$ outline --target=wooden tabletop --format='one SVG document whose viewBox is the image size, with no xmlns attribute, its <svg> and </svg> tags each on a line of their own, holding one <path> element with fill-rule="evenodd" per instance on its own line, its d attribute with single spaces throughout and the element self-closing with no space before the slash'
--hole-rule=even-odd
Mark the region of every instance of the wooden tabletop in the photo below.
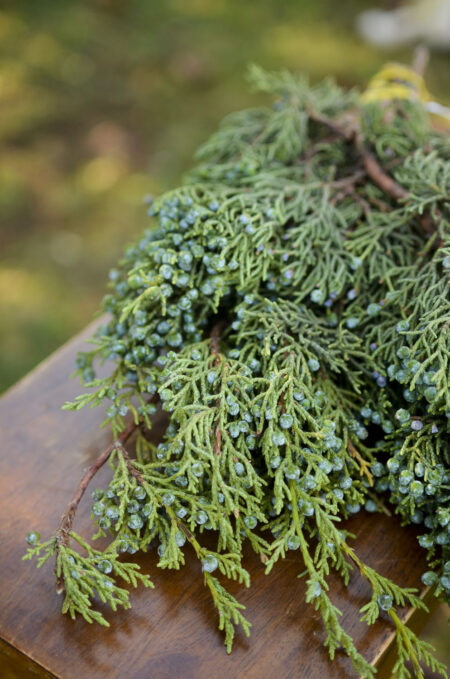
<svg viewBox="0 0 450 679">
<path fill-rule="evenodd" d="M 61 597 L 56 594 L 50 561 L 39 572 L 32 562 L 20 560 L 27 546 L 23 538 L 29 529 L 39 530 L 43 539 L 52 534 L 82 472 L 109 440 L 109 433 L 98 428 L 103 416 L 101 409 L 86 409 L 77 413 L 62 411 L 60 406 L 80 393 L 77 379 L 68 379 L 73 370 L 75 355 L 92 332 L 92 326 L 54 354 L 0 399 L 0 648 L 0 666 L 8 679 L 55 676 L 66 679 L 175 679 L 213 679 L 224 676 L 228 679 L 279 679 L 356 678 L 347 659 L 339 654 L 332 665 L 322 647 L 324 636 L 319 617 L 304 601 L 305 581 L 296 577 L 304 569 L 296 551 L 265 577 L 261 562 L 249 553 L 246 563 L 252 578 L 250 590 L 234 583 L 226 586 L 247 606 L 246 615 L 253 625 L 249 640 L 238 632 L 232 655 L 225 654 L 222 634 L 216 630 L 216 615 L 203 584 L 198 562 L 187 559 L 187 566 L 177 572 L 158 569 L 153 551 L 137 559 L 144 571 L 150 573 L 156 586 L 153 591 L 141 588 L 131 594 L 132 609 L 107 615 L 112 627 L 104 628 L 60 615 Z M 420 587 L 420 575 L 425 569 L 423 552 L 417 545 L 415 530 L 400 528 L 398 519 L 360 513 L 345 526 L 356 535 L 355 548 L 363 560 L 403 585 Z M 359 622 L 358 607 L 367 599 L 368 586 L 355 572 L 346 590 L 337 576 L 329 579 L 333 602 L 343 611 L 342 623 L 366 658 L 377 666 L 392 643 L 392 627 L 383 620 L 368 628 Z M 83 500 L 73 528 L 90 536 L 90 491 Z M 109 470 L 103 469 L 93 483 L 92 490 L 106 482 Z"/>
</svg>

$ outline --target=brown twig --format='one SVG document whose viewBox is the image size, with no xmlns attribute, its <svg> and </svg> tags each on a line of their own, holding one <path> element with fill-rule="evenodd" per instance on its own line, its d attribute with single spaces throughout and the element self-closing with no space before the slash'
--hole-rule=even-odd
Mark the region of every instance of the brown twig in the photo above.
<svg viewBox="0 0 450 679">
<path fill-rule="evenodd" d="M 211 352 L 215 359 L 215 364 L 216 366 L 220 364 L 220 340 L 222 331 L 226 324 L 225 320 L 219 320 L 213 327 L 210 337 L 210 342 Z M 215 455 L 220 456 L 221 452 L 222 435 L 222 431 L 219 423 L 217 423 L 215 430 L 213 451 Z M 220 399 L 217 399 L 216 404 L 217 410 L 220 406 Z"/>
<path fill-rule="evenodd" d="M 337 136 L 342 137 L 347 141 L 352 141 L 355 134 L 356 129 L 354 125 L 350 123 L 345 124 L 337 122 L 317 112 L 308 104 L 306 104 L 305 108 L 308 115 L 311 120 L 328 128 L 336 134 Z"/>
<path fill-rule="evenodd" d="M 220 342 L 222 331 L 227 323 L 223 320 L 219 320 L 213 327 L 211 331 L 210 340 L 211 353 L 215 356 L 215 362 L 217 366 L 220 361 Z"/>
<path fill-rule="evenodd" d="M 213 450 L 214 454 L 219 456 L 221 454 L 222 432 L 219 424 L 217 424 L 216 427 L 215 432 L 215 436 Z"/>
<path fill-rule="evenodd" d="M 145 480 L 142 475 L 139 471 L 133 464 L 133 462 L 128 452 L 125 448 L 122 441 L 117 441 L 117 448 L 119 448 L 124 459 L 128 470 L 131 475 L 135 478 L 139 485 L 145 485 Z M 190 542 L 193 538 L 192 534 L 179 518 L 174 517 L 176 522 L 179 527 L 185 534 Z"/>
<path fill-rule="evenodd" d="M 335 188 L 343 190 L 349 189 L 354 190 L 355 186 L 363 180 L 366 176 L 366 171 L 361 169 L 356 171 L 352 175 L 328 182 L 323 184 L 324 187 Z"/>
<path fill-rule="evenodd" d="M 365 174 L 386 194 L 397 202 L 406 202 L 410 196 L 409 192 L 394 180 L 382 167 L 374 155 L 365 147 L 361 132 L 355 123 L 349 121 L 344 123 L 340 123 L 333 120 L 316 112 L 307 106 L 306 109 L 310 118 L 316 122 L 327 127 L 340 136 L 348 142 L 353 144 L 361 159 L 363 164 Z M 419 222 L 423 230 L 429 235 L 433 234 L 435 230 L 432 217 L 430 213 L 425 213 L 419 217 Z"/>
<path fill-rule="evenodd" d="M 194 540 L 194 536 L 188 528 L 179 518 L 175 518 L 176 523 L 180 529 L 181 530 L 182 530 L 189 542 L 193 543 L 191 542 Z"/>
<path fill-rule="evenodd" d="M 56 533 L 57 545 L 57 552 L 59 545 L 68 546 L 70 534 L 75 516 L 80 502 L 90 482 L 109 458 L 114 450 L 121 446 L 123 451 L 123 445 L 139 426 L 132 421 L 125 430 L 120 434 L 118 438 L 114 441 L 101 453 L 90 467 L 85 472 L 79 482 L 75 492 L 65 510 L 61 518 L 60 524 Z M 64 578 L 61 576 L 56 579 L 56 590 L 58 594 L 64 592 Z"/>
<path fill-rule="evenodd" d="M 365 172 L 382 191 L 396 200 L 405 200 L 409 197 L 409 193 L 398 184 L 385 172 L 372 153 L 365 148 L 362 136 L 358 127 L 353 122 L 339 123 L 327 117 L 316 112 L 307 106 L 307 111 L 310 118 L 316 122 L 327 127 L 350 143 L 353 143 L 362 160 Z"/>
<path fill-rule="evenodd" d="M 61 544 L 68 545 L 69 536 L 78 506 L 89 484 L 92 479 L 109 458 L 112 452 L 118 447 L 122 447 L 139 425 L 132 422 L 119 436 L 117 440 L 113 441 L 97 458 L 91 466 L 87 469 L 82 477 L 72 498 L 62 516 L 60 524 L 57 532 L 58 540 Z"/>
<path fill-rule="evenodd" d="M 122 455 L 125 461 L 128 470 L 131 476 L 133 476 L 137 481 L 139 485 L 144 485 L 144 479 L 139 471 L 135 468 L 129 455 L 122 442 L 118 442 L 117 448 L 120 449 Z"/>
<path fill-rule="evenodd" d="M 372 153 L 365 148 L 362 137 L 358 132 L 354 139 L 355 146 L 362 158 L 364 167 L 367 174 L 378 187 L 385 193 L 397 201 L 404 200 L 406 201 L 409 197 L 409 192 L 392 179 L 382 168 Z"/>
</svg>

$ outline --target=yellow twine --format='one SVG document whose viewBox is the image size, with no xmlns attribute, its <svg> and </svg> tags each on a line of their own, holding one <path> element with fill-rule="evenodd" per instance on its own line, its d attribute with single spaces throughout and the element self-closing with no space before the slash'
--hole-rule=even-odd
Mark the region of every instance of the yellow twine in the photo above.
<svg viewBox="0 0 450 679">
<path fill-rule="evenodd" d="M 434 101 L 426 87 L 423 77 L 407 66 L 393 62 L 385 64 L 371 79 L 366 89 L 361 96 L 361 101 L 367 103 L 378 101 L 408 100 L 421 102 L 427 112 L 434 118 L 438 118 L 440 122 L 450 128 L 450 109 Z"/>
</svg>

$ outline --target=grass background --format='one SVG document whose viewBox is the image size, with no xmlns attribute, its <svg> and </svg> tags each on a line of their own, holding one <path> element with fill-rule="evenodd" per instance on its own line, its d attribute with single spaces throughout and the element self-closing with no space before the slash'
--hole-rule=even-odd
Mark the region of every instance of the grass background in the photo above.
<svg viewBox="0 0 450 679">
<path fill-rule="evenodd" d="M 38 0 L 2 0 L 0 16 L 0 391 L 9 386 L 91 319 L 103 294 L 107 270 L 116 260 L 124 246 L 145 227 L 147 220 L 141 197 L 148 192 L 157 193 L 178 182 L 196 147 L 213 130 L 224 113 L 255 103 L 255 96 L 248 91 L 244 75 L 251 60 L 268 67 L 286 67 L 307 72 L 314 82 L 331 73 L 344 85 L 363 85 L 388 57 L 410 61 L 411 49 L 382 52 L 361 42 L 353 29 L 356 12 L 371 4 L 368 0 L 259 0 L 255 2 L 234 0 Z M 450 73 L 448 56 L 436 54 L 428 70 L 429 87 L 444 101 L 449 92 Z"/>
<path fill-rule="evenodd" d="M 147 224 L 142 195 L 160 192 L 178 182 L 190 163 L 193 152 L 226 113 L 255 103 L 256 97 L 248 91 L 245 76 L 247 64 L 253 61 L 270 68 L 284 67 L 309 73 L 312 82 L 331 74 L 344 86 L 362 85 L 388 58 L 411 62 L 411 49 L 381 51 L 362 42 L 353 30 L 357 12 L 374 5 L 390 10 L 396 3 L 354 0 L 178 0 L 2 0 L 0 10 L 0 393 L 91 320 L 103 294 L 107 272 L 124 248 Z M 428 87 L 442 103 L 449 103 L 450 68 L 448 54 L 434 54 L 427 72 Z M 427 633 L 439 645 L 441 657 L 450 656 L 445 612 L 439 613 Z"/>
</svg>

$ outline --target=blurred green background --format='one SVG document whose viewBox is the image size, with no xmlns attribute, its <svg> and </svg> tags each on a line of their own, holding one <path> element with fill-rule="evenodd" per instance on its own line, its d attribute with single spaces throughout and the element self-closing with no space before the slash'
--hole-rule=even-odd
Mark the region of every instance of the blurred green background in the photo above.
<svg viewBox="0 0 450 679">
<path fill-rule="evenodd" d="M 157 193 L 178 182 L 195 149 L 228 111 L 256 103 L 248 89 L 244 73 L 251 60 L 268 67 L 285 67 L 305 71 L 315 81 L 331 73 L 344 85 L 363 84 L 387 58 L 411 60 L 411 49 L 382 52 L 366 44 L 355 34 L 354 22 L 357 12 L 374 4 L 367 0 L 336 2 L 332 0 L 259 0 L 255 2 L 236 0 L 53 0 L 2 0 L 0 16 L 0 391 L 8 387 L 91 319 L 103 294 L 107 271 L 127 243 L 146 226 L 147 220 L 141 197 L 147 192 Z M 444 100 L 450 80 L 448 56 L 434 55 L 428 72 L 430 89 Z M 392 1 L 378 6 L 392 7 Z"/>
<path fill-rule="evenodd" d="M 92 319 L 103 295 L 108 268 L 113 265 L 123 249 L 148 223 L 142 198 L 145 193 L 158 193 L 177 182 L 190 164 L 193 151 L 227 112 L 256 103 L 245 82 L 246 65 L 253 60 L 268 68 L 285 67 L 308 72 L 313 82 L 332 73 L 344 86 L 363 85 L 383 62 L 391 58 L 411 62 L 411 48 L 382 51 L 363 42 L 354 31 L 356 13 L 372 5 L 391 10 L 397 3 L 362 0 L 262 0 L 245 2 L 241 0 L 38 0 L 2 0 L 0 10 L 0 391 L 5 389 Z M 440 101 L 449 105 L 450 73 L 448 54 L 436 53 L 427 71 L 428 86 Z M 438 645 L 443 658 L 448 647 L 448 630 L 442 608 L 427 632 Z"/>
</svg>

